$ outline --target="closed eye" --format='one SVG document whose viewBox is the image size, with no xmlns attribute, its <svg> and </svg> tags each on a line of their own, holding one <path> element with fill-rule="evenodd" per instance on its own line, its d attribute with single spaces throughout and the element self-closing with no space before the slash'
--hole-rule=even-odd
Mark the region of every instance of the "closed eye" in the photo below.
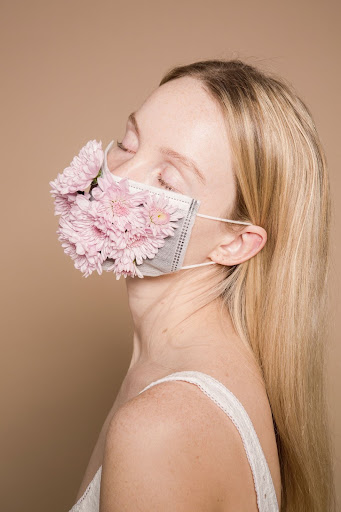
<svg viewBox="0 0 341 512">
<path fill-rule="evenodd" d="M 163 179 L 161 176 L 160 172 L 157 176 L 158 181 L 161 185 L 162 186 L 167 189 L 175 192 L 175 189 L 165 181 Z M 125 147 L 122 143 L 122 142 L 117 141 L 117 147 L 125 152 L 134 153 L 134 152 Z"/>
<path fill-rule="evenodd" d="M 159 182 L 163 187 L 172 191 L 174 191 L 176 190 L 172 187 L 166 182 L 165 182 L 161 176 L 160 172 L 157 176 L 157 178 Z"/>
<path fill-rule="evenodd" d="M 132 153 L 134 152 L 130 150 L 123 145 L 122 142 L 117 141 L 117 147 L 126 152 Z"/>
</svg>

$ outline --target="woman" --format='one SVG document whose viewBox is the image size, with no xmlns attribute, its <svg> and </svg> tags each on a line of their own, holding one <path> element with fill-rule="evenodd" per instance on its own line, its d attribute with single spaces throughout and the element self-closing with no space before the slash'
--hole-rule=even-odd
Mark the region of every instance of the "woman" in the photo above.
<svg viewBox="0 0 341 512">
<path fill-rule="evenodd" d="M 172 69 L 137 111 L 129 117 L 125 137 L 107 152 L 104 159 L 111 174 L 199 199 L 201 214 L 239 222 L 220 222 L 197 215 L 181 271 L 126 278 L 130 310 L 134 324 L 133 352 L 130 366 L 98 438 L 72 511 L 235 511 L 278 510 L 297 512 L 334 510 L 334 497 L 331 450 L 323 374 L 326 317 L 330 211 L 329 185 L 324 153 L 309 109 L 284 80 L 265 73 L 241 61 L 210 60 Z M 182 160 L 178 154 L 185 155 L 196 167 Z"/>
</svg>

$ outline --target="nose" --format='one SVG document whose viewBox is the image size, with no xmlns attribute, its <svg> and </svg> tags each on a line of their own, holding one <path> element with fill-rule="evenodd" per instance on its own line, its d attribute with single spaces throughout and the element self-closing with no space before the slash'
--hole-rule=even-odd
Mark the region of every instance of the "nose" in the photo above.
<svg viewBox="0 0 341 512">
<path fill-rule="evenodd" d="M 115 140 L 112 140 L 105 149 L 104 154 L 104 162 L 103 164 L 104 172 L 109 172 L 117 176 L 121 177 L 125 177 L 131 180 L 142 183 L 147 184 L 152 184 L 147 182 L 153 178 L 146 171 L 145 165 L 136 165 L 136 160 L 131 158 L 121 164 L 118 163 L 113 146 Z"/>
</svg>

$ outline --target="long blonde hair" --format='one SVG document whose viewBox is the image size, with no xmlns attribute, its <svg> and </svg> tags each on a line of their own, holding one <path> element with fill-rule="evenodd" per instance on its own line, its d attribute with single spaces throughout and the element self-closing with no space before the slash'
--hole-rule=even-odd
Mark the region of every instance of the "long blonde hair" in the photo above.
<svg viewBox="0 0 341 512">
<path fill-rule="evenodd" d="M 221 278 L 214 290 L 210 290 L 210 296 L 220 297 L 230 313 L 235 329 L 253 355 L 262 373 L 272 412 L 281 470 L 281 512 L 325 512 L 335 510 L 335 493 L 333 479 L 332 444 L 329 425 L 325 380 L 325 347 L 327 338 L 328 314 L 329 237 L 331 210 L 329 184 L 325 155 L 311 114 L 307 106 L 284 79 L 264 72 L 240 60 L 207 60 L 173 68 L 164 76 L 159 85 L 186 76 L 197 78 L 220 106 L 224 116 L 233 157 L 233 169 L 237 193 L 233 210 L 225 213 L 227 218 L 251 222 L 264 228 L 267 233 L 267 243 L 257 255 L 243 263 L 229 268 L 218 266 Z M 228 228 L 238 230 L 238 225 Z"/>
</svg>

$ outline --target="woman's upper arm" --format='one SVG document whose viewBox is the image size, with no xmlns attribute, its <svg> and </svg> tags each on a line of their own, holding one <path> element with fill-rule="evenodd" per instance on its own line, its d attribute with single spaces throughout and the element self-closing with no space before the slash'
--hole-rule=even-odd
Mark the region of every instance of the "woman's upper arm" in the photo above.
<svg viewBox="0 0 341 512">
<path fill-rule="evenodd" d="M 213 510 L 213 505 L 220 496 L 215 496 L 215 483 L 210 456 L 205 447 L 205 428 L 198 427 L 197 418 L 188 419 L 188 407 L 181 407 L 174 397 L 166 402 L 158 397 L 158 392 L 151 389 L 127 403 L 114 416 L 107 432 L 102 470 L 100 500 L 100 512 L 148 512 L 156 510 L 186 512 L 196 512 Z M 163 392 L 170 383 L 163 383 Z M 183 391 L 178 386 L 176 393 Z"/>
</svg>

